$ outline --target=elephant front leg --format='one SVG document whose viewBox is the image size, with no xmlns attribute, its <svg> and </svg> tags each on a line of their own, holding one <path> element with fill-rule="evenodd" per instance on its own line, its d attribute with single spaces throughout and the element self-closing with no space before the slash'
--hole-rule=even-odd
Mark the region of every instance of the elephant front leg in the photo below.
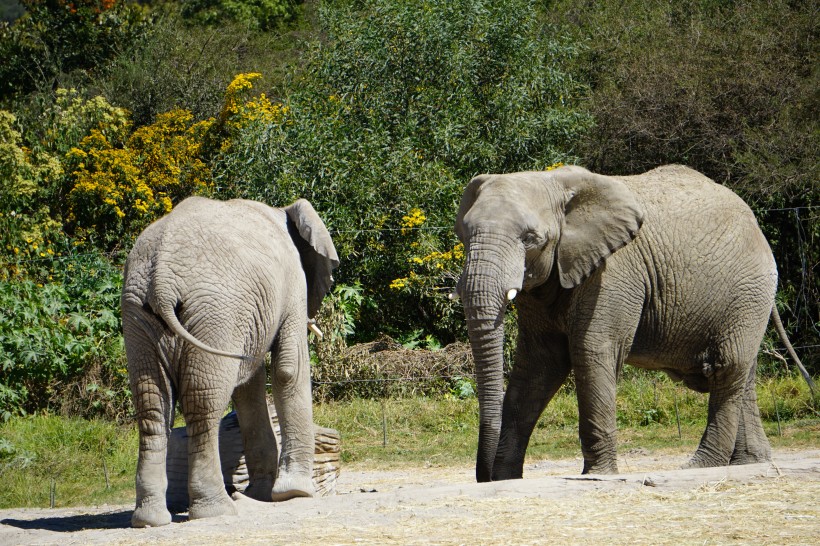
<svg viewBox="0 0 820 546">
<path fill-rule="evenodd" d="M 579 414 L 579 432 L 584 461 L 583 474 L 593 473 L 598 474 L 614 474 L 618 472 L 616 446 L 617 431 L 616 420 L 616 388 L 618 352 L 614 350 L 610 354 L 602 353 L 573 355 L 573 368 L 575 375 Z M 602 344 L 600 348 L 605 348 L 607 344 Z"/>
<path fill-rule="evenodd" d="M 523 467 L 526 451 L 532 432 L 539 417 L 566 379 L 570 370 L 570 362 L 565 338 L 536 339 L 522 329 L 519 334 L 515 361 L 504 400 L 500 438 L 493 466 L 492 480 L 519 479 L 523 477 Z"/>
<path fill-rule="evenodd" d="M 265 383 L 266 375 L 264 365 L 259 365 L 248 382 L 237 387 L 234 392 L 233 398 L 242 435 L 244 454 L 249 476 L 249 484 L 243 494 L 258 500 L 268 502 L 272 500 L 271 495 L 277 472 L 278 454 L 277 445 L 265 397 Z"/>
<path fill-rule="evenodd" d="M 282 501 L 297 497 L 310 497 L 314 495 L 313 474 L 315 439 L 312 411 L 312 402 L 306 328 L 304 321 L 295 320 L 286 324 L 280 331 L 272 359 L 272 388 L 279 421 L 282 442 L 277 476 L 271 495 L 273 501 Z"/>
</svg>

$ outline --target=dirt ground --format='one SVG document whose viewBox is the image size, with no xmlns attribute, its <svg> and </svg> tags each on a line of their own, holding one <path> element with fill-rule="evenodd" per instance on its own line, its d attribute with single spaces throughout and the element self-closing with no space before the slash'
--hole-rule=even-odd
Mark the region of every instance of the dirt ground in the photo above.
<svg viewBox="0 0 820 546">
<path fill-rule="evenodd" d="M 773 464 L 679 471 L 685 456 L 652 454 L 640 451 L 622 454 L 619 461 L 622 474 L 615 476 L 580 476 L 581 460 L 543 461 L 527 465 L 524 480 L 476 484 L 472 468 L 429 467 L 384 471 L 343 468 L 335 497 L 296 499 L 280 504 L 266 504 L 236 495 L 240 516 L 190 521 L 183 514 L 171 524 L 161 528 L 131 529 L 129 523 L 132 506 L 106 506 L 59 509 L 16 509 L 0 511 L 0 545 L 35 544 L 85 545 L 188 544 L 232 543 L 249 544 L 550 544 L 820 544 L 820 450 L 775 451 Z"/>
</svg>

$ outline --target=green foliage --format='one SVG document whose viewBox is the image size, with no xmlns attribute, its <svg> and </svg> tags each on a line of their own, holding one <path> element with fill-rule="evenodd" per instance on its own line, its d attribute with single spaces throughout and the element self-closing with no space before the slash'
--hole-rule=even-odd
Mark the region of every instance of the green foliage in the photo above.
<svg viewBox="0 0 820 546">
<path fill-rule="evenodd" d="M 331 2 L 323 5 L 320 15 L 324 39 L 312 49 L 301 78 L 292 84 L 286 103 L 287 113 L 279 123 L 251 125 L 241 133 L 230 153 L 221 156 L 215 176 L 227 195 L 249 197 L 278 205 L 299 197 L 309 198 L 329 226 L 342 260 L 339 281 L 349 284 L 360 280 L 375 305 L 363 310 L 358 334 L 367 340 L 380 332 L 396 334 L 420 328 L 445 342 L 453 340 L 455 319 L 442 320 L 440 309 L 452 307 L 444 316 L 457 317 L 456 305 L 446 300 L 447 286 L 428 285 L 423 293 L 391 290 L 392 280 L 408 276 L 409 257 L 450 250 L 456 242 L 452 230 L 452 213 L 469 178 L 478 172 L 540 168 L 569 157 L 574 139 L 589 126 L 589 118 L 574 108 L 584 88 L 562 69 L 566 61 L 577 55 L 577 47 L 538 26 L 531 1 L 464 0 L 456 3 L 396 2 L 382 0 L 367 2 Z M 403 218 L 418 207 L 428 218 L 423 230 L 403 231 Z"/>
<path fill-rule="evenodd" d="M 780 288 L 794 296 L 790 317 L 786 317 L 794 343 L 805 347 L 803 362 L 816 370 L 820 362 L 818 315 L 820 311 L 820 281 L 815 264 L 820 263 L 820 183 L 820 129 L 817 58 L 817 5 L 786 0 L 731 2 L 711 0 L 652 1 L 628 0 L 621 2 L 556 0 L 548 2 L 547 15 L 589 46 L 578 67 L 593 87 L 588 105 L 596 121 L 595 128 L 579 141 L 579 152 L 587 166 L 604 173 L 633 174 L 667 163 L 687 164 L 737 191 L 755 210 L 775 253 L 780 273 Z"/>
<path fill-rule="evenodd" d="M 59 156 L 63 156 L 78 145 L 93 131 L 97 131 L 108 140 L 120 141 L 127 137 L 132 129 L 129 112 L 123 108 L 116 106 L 100 95 L 90 96 L 76 89 L 57 88 L 53 92 L 35 97 L 36 103 L 31 103 L 18 110 L 20 117 L 19 123 L 23 130 L 23 140 L 31 148 Z"/>
<path fill-rule="evenodd" d="M 251 29 L 258 29 L 265 30 L 277 27 L 283 23 L 289 21 L 295 17 L 300 0 L 187 0 L 183 5 L 182 16 L 202 25 L 217 26 L 229 21 L 238 22 Z"/>
<path fill-rule="evenodd" d="M 70 76 L 88 82 L 87 72 L 106 63 L 132 44 L 145 28 L 146 22 L 139 4 L 117 0 L 77 0 L 70 2 L 63 0 L 24 0 L 25 14 L 10 25 L 0 27 L 0 56 L 4 61 L 0 66 L 0 100 L 27 93 L 39 89 L 47 90 L 65 84 L 64 79 Z"/>
<path fill-rule="evenodd" d="M 134 125 L 138 127 L 152 123 L 156 116 L 176 108 L 183 108 L 191 112 L 196 121 L 218 116 L 223 107 L 225 89 L 237 73 L 264 72 L 271 80 L 271 87 L 278 83 L 289 65 L 297 64 L 302 45 L 294 36 L 300 31 L 298 25 L 275 32 L 252 32 L 238 24 L 220 23 L 218 27 L 187 26 L 183 24 L 176 10 L 165 6 L 161 12 L 152 12 L 155 22 L 130 49 L 110 62 L 95 83 L 108 100 L 128 109 L 131 113 Z"/>
<path fill-rule="evenodd" d="M 817 370 L 820 234 L 816 46 L 815 7 L 785 0 L 740 2 L 705 0 L 619 2 L 460 0 L 455 1 L 337 0 L 304 5 L 286 0 L 207 0 L 178 4 L 166 2 L 27 0 L 28 14 L 0 27 L 0 268 L 3 363 L 14 362 L 0 376 L 0 407 L 8 415 L 48 408 L 82 414 L 124 416 L 127 402 L 119 334 L 109 317 L 118 315 L 116 298 L 83 295 L 106 279 L 116 286 L 120 258 L 99 253 L 127 249 L 143 227 L 190 193 L 252 198 L 282 206 L 301 196 L 311 200 L 330 228 L 342 261 L 335 288 L 318 318 L 326 339 L 312 342 L 314 373 L 324 379 L 351 377 L 366 360 L 344 359 L 348 341 L 372 341 L 384 333 L 410 346 L 434 348 L 465 338 L 462 305 L 447 298 L 460 273 L 464 256 L 451 225 L 464 186 L 475 173 L 545 168 L 558 161 L 577 162 L 608 173 L 638 172 L 665 162 L 687 163 L 738 191 L 752 205 L 775 252 L 780 272 L 779 310 L 805 364 Z M 669 410 L 643 400 L 618 418 L 653 426 L 670 420 Z M 769 331 L 760 368 L 765 376 L 784 376 L 781 342 Z M 425 383 L 424 392 L 468 393 L 469 379 Z M 375 396 L 416 391 L 402 384 L 388 390 L 376 383 L 343 392 Z M 515 349 L 515 305 L 505 318 L 505 359 L 509 364 Z"/>
<path fill-rule="evenodd" d="M 0 22 L 12 22 L 24 14 L 25 10 L 21 3 L 16 0 L 0 0 Z"/>
<path fill-rule="evenodd" d="M 120 272 L 105 258 L 94 253 L 71 255 L 69 249 L 58 250 L 57 255 L 43 260 L 51 262 L 50 280 L 42 283 L 27 279 L 15 279 L 0 282 L 0 410 L 0 417 L 4 420 L 15 414 L 25 414 L 51 406 L 57 409 L 72 406 L 82 415 L 97 415 L 124 416 L 129 399 L 119 316 L 117 311 L 121 282 Z M 75 393 L 69 387 L 80 383 L 85 386 L 97 384 L 98 388 Z M 104 389 L 89 374 L 103 375 L 108 381 Z M 85 399 L 78 409 L 75 397 Z"/>
<path fill-rule="evenodd" d="M 1 255 L 6 254 L 16 263 L 0 269 L 0 280 L 4 280 L 22 273 L 17 267 L 19 259 L 44 257 L 50 252 L 48 239 L 58 232 L 60 224 L 51 217 L 46 190 L 53 180 L 58 180 L 62 174 L 62 167 L 57 158 L 45 152 L 33 151 L 22 145 L 22 135 L 16 128 L 16 116 L 0 109 L 0 253 L 0 263 L 6 262 Z"/>
</svg>

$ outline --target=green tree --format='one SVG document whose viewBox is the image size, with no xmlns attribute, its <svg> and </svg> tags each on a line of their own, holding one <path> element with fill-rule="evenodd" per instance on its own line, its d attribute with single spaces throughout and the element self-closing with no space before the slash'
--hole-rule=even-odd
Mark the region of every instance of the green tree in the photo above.
<svg viewBox="0 0 820 546">
<path fill-rule="evenodd" d="M 556 0 L 545 2 L 547 16 L 589 46 L 580 64 L 592 89 L 588 106 L 597 123 L 579 143 L 579 153 L 588 167 L 610 174 L 633 174 L 667 163 L 687 164 L 739 193 L 755 210 L 774 251 L 780 273 L 781 300 L 789 304 L 788 318 L 792 340 L 806 347 L 801 353 L 817 370 L 820 365 L 820 322 L 820 276 L 816 264 L 820 263 L 820 122 L 817 3 L 780 0 L 723 1 L 719 0 L 626 0 L 622 2 Z"/>
<path fill-rule="evenodd" d="M 65 84 L 68 77 L 88 82 L 88 73 L 109 61 L 129 46 L 144 29 L 146 22 L 142 8 L 138 5 L 120 0 L 22 0 L 27 12 L 12 24 L 0 26 L 0 56 L 4 61 L 0 66 L 0 100 L 5 100 L 37 90 L 49 90 Z"/>
<path fill-rule="evenodd" d="M 391 290 L 391 281 L 408 275 L 412 258 L 450 250 L 456 242 L 452 231 L 453 215 L 464 186 L 475 173 L 540 168 L 573 158 L 573 145 L 590 124 L 590 118 L 576 107 L 586 90 L 565 67 L 578 55 L 578 48 L 553 30 L 540 25 L 533 1 L 470 0 L 443 2 L 370 0 L 361 3 L 341 0 L 325 3 L 320 10 L 321 42 L 314 43 L 301 76 L 292 82 L 279 122 L 251 124 L 241 131 L 229 153 L 223 154 L 215 167 L 216 184 L 226 196 L 244 196 L 281 205 L 301 196 L 310 199 L 331 229 L 343 262 L 338 279 L 349 286 L 359 282 L 366 287 L 358 334 L 366 340 L 381 331 L 395 334 L 420 329 L 450 341 L 461 321 L 441 319 L 458 313 L 457 305 L 446 303 L 447 286 L 429 285 L 422 292 Z M 403 233 L 402 219 L 416 207 L 426 214 L 426 225 Z M 447 306 L 450 311 L 429 311 Z"/>
<path fill-rule="evenodd" d="M 189 0 L 183 3 L 182 16 L 201 24 L 212 26 L 223 24 L 230 21 L 242 23 L 251 29 L 267 30 L 278 26 L 295 18 L 301 0 Z"/>
</svg>

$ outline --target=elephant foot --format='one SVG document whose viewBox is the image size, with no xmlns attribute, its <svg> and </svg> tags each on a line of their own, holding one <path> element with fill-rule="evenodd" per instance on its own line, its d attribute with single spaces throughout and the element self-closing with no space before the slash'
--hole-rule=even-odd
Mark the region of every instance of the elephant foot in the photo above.
<svg viewBox="0 0 820 546">
<path fill-rule="evenodd" d="M 253 480 L 243 493 L 246 496 L 262 502 L 272 502 L 272 494 L 274 479 L 271 477 L 266 477 L 264 478 L 258 478 Z"/>
<path fill-rule="evenodd" d="M 166 506 L 164 499 L 160 502 L 142 502 L 137 505 L 131 519 L 131 523 L 132 527 L 136 528 L 157 527 L 166 525 L 171 523 L 172 517 Z"/>
<path fill-rule="evenodd" d="M 313 481 L 310 476 L 306 476 L 280 473 L 275 482 L 271 492 L 271 497 L 272 501 L 277 502 L 285 501 L 297 497 L 314 497 L 315 491 Z"/>
<path fill-rule="evenodd" d="M 191 504 L 189 511 L 189 519 L 191 520 L 228 515 L 233 516 L 239 515 L 237 509 L 232 499 L 224 492 L 218 499 L 209 499 L 194 501 Z"/>
<path fill-rule="evenodd" d="M 596 463 L 585 461 L 582 474 L 619 474 L 617 462 L 602 463 L 604 462 Z"/>
<path fill-rule="evenodd" d="M 713 467 L 725 466 L 728 464 L 729 460 L 722 460 L 716 457 L 703 454 L 699 452 L 696 452 L 692 459 L 680 467 L 683 469 L 706 468 Z"/>
<path fill-rule="evenodd" d="M 734 452 L 729 462 L 730 465 L 742 465 L 764 463 L 771 462 L 771 451 L 757 452 L 751 452 L 746 451 L 742 452 Z"/>
<path fill-rule="evenodd" d="M 523 464 L 514 464 L 508 465 L 496 463 L 493 467 L 492 477 L 492 481 L 499 481 L 517 479 L 523 479 Z"/>
</svg>

